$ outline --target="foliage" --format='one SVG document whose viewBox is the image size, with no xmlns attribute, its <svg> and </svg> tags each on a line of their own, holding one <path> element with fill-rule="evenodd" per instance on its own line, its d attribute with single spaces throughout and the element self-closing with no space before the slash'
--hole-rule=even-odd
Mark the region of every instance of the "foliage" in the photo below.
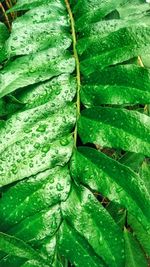
<svg viewBox="0 0 150 267">
<path fill-rule="evenodd" d="M 98 267 L 102 266 L 119 267 L 148 266 L 148 259 L 150 255 L 150 244 L 147 239 L 150 234 L 150 183 L 149 179 L 150 131 L 149 105 L 150 101 L 150 67 L 147 55 L 150 50 L 150 35 L 149 4 L 139 0 L 132 1 L 126 0 L 77 0 L 18 0 L 15 5 L 9 0 L 1 4 L 3 13 L 0 25 L 0 166 L 0 184 L 1 188 L 0 211 L 0 267 L 15 267 L 50 266 L 54 267 L 79 266 Z M 14 20 L 11 27 L 9 19 Z M 10 8 L 6 13 L 5 8 Z"/>
</svg>

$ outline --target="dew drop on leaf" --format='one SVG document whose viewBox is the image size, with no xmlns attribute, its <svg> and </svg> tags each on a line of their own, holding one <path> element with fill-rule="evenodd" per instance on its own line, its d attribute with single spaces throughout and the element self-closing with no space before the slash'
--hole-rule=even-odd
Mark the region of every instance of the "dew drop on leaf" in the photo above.
<svg viewBox="0 0 150 267">
<path fill-rule="evenodd" d="M 57 183 L 56 187 L 58 191 L 61 191 L 65 188 L 59 183 Z"/>
<path fill-rule="evenodd" d="M 50 149 L 50 145 L 47 144 L 42 147 L 42 152 L 47 153 Z"/>
<path fill-rule="evenodd" d="M 38 132 L 45 132 L 46 128 L 46 125 L 40 125 L 37 129 Z"/>
</svg>

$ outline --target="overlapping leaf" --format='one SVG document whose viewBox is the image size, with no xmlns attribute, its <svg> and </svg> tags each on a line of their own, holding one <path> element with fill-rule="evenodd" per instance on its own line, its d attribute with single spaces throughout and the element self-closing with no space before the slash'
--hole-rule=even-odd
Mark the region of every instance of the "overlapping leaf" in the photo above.
<svg viewBox="0 0 150 267">
<path fill-rule="evenodd" d="M 13 24 L 11 35 L 9 39 L 6 44 L 6 48 L 8 56 L 23 55 L 33 53 L 37 51 L 43 50 L 52 47 L 59 49 L 67 49 L 71 45 L 72 41 L 70 33 L 70 26 L 68 18 L 66 15 L 66 11 L 63 4 L 59 3 L 55 1 L 50 1 L 44 5 L 45 3 L 41 0 L 42 6 L 38 7 L 36 2 L 36 8 L 32 9 L 23 16 L 17 19 Z M 19 5 L 19 1 L 16 6 Z M 20 3 L 23 4 L 23 2 Z"/>
<path fill-rule="evenodd" d="M 122 234 L 119 228 L 113 220 L 107 211 L 100 205 L 99 205 L 97 200 L 93 196 L 91 192 L 87 189 L 81 187 L 80 189 L 75 187 L 73 187 L 69 197 L 67 201 L 62 203 L 62 211 L 66 220 L 86 239 L 93 248 L 96 253 L 105 261 L 107 265 L 116 266 L 122 266 L 124 258 L 124 241 L 122 237 Z M 118 248 L 121 254 L 122 255 L 118 255 Z M 74 203 L 76 203 L 76 210 L 74 207 Z M 90 236 L 92 231 L 92 237 Z M 115 239 L 113 238 L 115 235 Z"/>
<path fill-rule="evenodd" d="M 117 148 L 122 148 L 123 150 L 136 152 L 137 153 L 141 153 L 150 156 L 150 118 L 147 116 L 136 111 L 129 111 L 125 109 L 115 108 L 111 108 L 96 107 L 82 111 L 81 116 L 78 123 L 79 131 L 80 136 L 84 144 L 85 143 L 91 143 L 98 144 L 102 146 Z"/>
<path fill-rule="evenodd" d="M 89 266 L 87 267 L 96 266 L 105 266 L 102 260 L 99 259 L 94 252 L 94 251 L 91 246 L 89 246 L 88 242 L 75 230 L 65 222 L 62 226 L 61 225 L 60 231 L 59 250 L 63 256 L 64 256 L 70 260 L 75 266 Z"/>
<path fill-rule="evenodd" d="M 77 46 L 80 62 L 80 68 L 82 76 L 81 93 L 81 100 L 88 109 L 84 109 L 81 113 L 78 123 L 78 129 L 81 140 L 84 144 L 93 143 L 101 148 L 115 148 L 143 154 L 150 156 L 150 150 L 149 136 L 150 132 L 150 118 L 136 111 L 130 111 L 122 107 L 132 104 L 148 104 L 150 100 L 149 96 L 149 70 L 144 68 L 136 57 L 149 51 L 149 17 L 148 18 L 149 4 L 137 5 L 128 3 L 127 5 L 119 6 L 119 2 L 111 1 L 112 6 L 114 4 L 118 12 L 107 13 L 107 2 L 104 8 L 99 9 L 103 2 L 100 3 L 87 1 L 79 1 L 74 7 L 73 11 L 77 20 L 76 26 L 79 33 L 79 38 Z M 72 166 L 72 173 L 77 181 L 99 192 L 104 196 L 124 206 L 132 213 L 137 212 L 135 215 L 137 220 L 144 225 L 145 229 L 144 231 L 148 233 L 150 228 L 149 208 L 150 204 L 147 189 L 144 185 L 141 178 L 130 170 L 93 149 L 84 147 L 79 149 L 74 156 L 74 160 Z M 102 104 L 123 105 L 116 107 L 101 107 Z M 144 196 L 143 204 L 139 202 Z M 135 198 L 132 196 L 135 192 Z M 111 4 L 109 7 L 111 12 Z M 136 209 L 134 205 L 138 205 Z M 144 214 L 144 208 L 146 213 Z"/>
<path fill-rule="evenodd" d="M 150 229 L 149 216 L 150 216 L 149 211 L 149 195 L 147 194 L 147 190 L 144 184 L 140 178 L 132 171 L 130 169 L 108 157 L 106 155 L 91 148 L 85 147 L 80 147 L 74 156 L 72 164 L 72 173 L 75 178 L 83 184 L 90 186 L 90 188 L 99 192 L 100 192 L 111 200 L 123 205 L 125 207 L 138 218 L 140 222 L 142 222 L 146 229 L 148 230 Z"/>
<path fill-rule="evenodd" d="M 9 228 L 18 223 L 27 217 L 31 216 L 47 208 L 56 204 L 61 201 L 65 201 L 67 197 L 70 190 L 70 176 L 68 170 L 65 168 L 56 167 L 55 169 L 45 171 L 34 176 L 17 184 L 8 190 L 4 194 L 2 199 L 0 203 L 0 214 L 1 219 L 0 226 L 1 230 L 5 231 L 10 229 Z"/>
<path fill-rule="evenodd" d="M 148 263 L 143 252 L 140 247 L 140 246 L 136 240 L 132 235 L 132 234 L 125 230 L 124 234 L 125 238 L 125 243 L 126 257 L 126 261 L 125 266 L 128 267 L 142 266 L 144 267 L 148 266 Z"/>
<path fill-rule="evenodd" d="M 114 104 L 119 105 L 126 104 L 138 104 L 136 103 L 145 104 L 150 102 L 150 92 L 149 88 L 150 72 L 148 69 L 145 69 L 135 65 L 120 65 L 113 68 L 111 67 L 103 71 L 97 71 L 96 74 L 92 74 L 87 80 L 86 78 L 86 82 L 81 88 L 81 98 L 83 103 L 88 107 L 98 106 L 102 104 Z"/>
<path fill-rule="evenodd" d="M 0 22 L 0 63 L 7 58 L 6 57 L 7 54 L 4 45 L 5 47 L 5 43 L 9 36 L 9 33 L 7 28 L 4 24 Z"/>
<path fill-rule="evenodd" d="M 128 216 L 128 223 L 133 230 L 133 232 L 137 239 L 140 243 L 147 255 L 150 256 L 150 246 L 149 241 L 150 237 L 150 233 L 149 233 L 142 227 L 141 223 L 138 222 L 137 218 L 129 213 Z M 142 178 L 144 183 L 147 190 L 148 196 L 150 193 L 150 186 L 149 188 L 150 182 L 149 177 L 150 172 L 150 168 L 149 163 L 145 161 L 142 165 L 140 172 L 140 174 Z"/>
<path fill-rule="evenodd" d="M 0 233 L 0 247 L 1 251 L 2 251 L 9 254 L 14 256 L 18 258 L 16 259 L 20 258 L 21 262 L 24 261 L 31 260 L 36 261 L 37 264 L 41 266 L 48 266 L 44 261 L 43 257 L 40 255 L 33 249 L 22 241 L 12 236 L 7 235 L 3 233 Z M 5 260 L 4 261 L 5 263 Z"/>
<path fill-rule="evenodd" d="M 10 105 L 6 98 L 8 97 L 20 104 L 18 113 L 12 110 L 10 117 L 4 117 L 5 120 L 1 122 L 0 153 L 1 160 L 0 169 L 0 186 L 6 186 L 6 191 L 2 189 L 1 210 L 1 223 L 0 227 L 1 231 L 19 238 L 33 247 L 38 255 L 39 251 L 43 258 L 42 263 L 38 263 L 38 258 L 31 257 L 26 260 L 23 260 L 15 254 L 10 256 L 9 249 L 0 255 L 0 266 L 47 266 L 44 260 L 53 266 L 57 266 L 56 233 L 62 221 L 62 216 L 60 206 L 60 202 L 66 200 L 70 191 L 70 177 L 68 169 L 66 165 L 71 158 L 73 146 L 73 140 L 72 133 L 76 118 L 75 106 L 72 102 L 76 92 L 76 84 L 75 80 L 71 74 L 74 70 L 75 66 L 73 56 L 67 49 L 71 43 L 71 36 L 69 33 L 69 24 L 68 17 L 65 6 L 61 1 L 52 1 L 48 6 L 44 6 L 42 1 L 35 1 L 30 8 L 25 2 L 25 9 L 31 8 L 31 11 L 29 11 L 19 18 L 14 24 L 11 36 L 5 44 L 5 49 L 10 60 L 1 71 L 0 75 L 1 87 L 1 99 L 3 108 L 1 115 L 7 115 L 10 109 Z M 23 180 L 21 182 L 11 186 L 10 184 L 19 180 Z M 38 6 L 40 6 L 41 16 L 39 16 L 39 11 Z M 8 103 L 8 108 L 5 107 L 5 103 Z M 18 42 L 16 39 L 16 33 L 18 37 Z M 20 7 L 22 11 L 24 7 Z M 39 37 L 41 34 L 41 41 Z"/>
</svg>

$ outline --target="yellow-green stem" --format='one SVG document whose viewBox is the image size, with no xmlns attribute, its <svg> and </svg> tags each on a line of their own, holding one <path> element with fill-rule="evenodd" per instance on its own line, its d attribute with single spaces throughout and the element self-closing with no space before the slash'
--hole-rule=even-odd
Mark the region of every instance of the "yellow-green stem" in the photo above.
<svg viewBox="0 0 150 267">
<path fill-rule="evenodd" d="M 142 67 L 144 67 L 144 65 L 140 56 L 138 56 L 138 65 Z"/>
<path fill-rule="evenodd" d="M 9 29 L 10 31 L 11 29 L 11 25 L 10 25 L 8 17 L 4 8 L 2 4 L 3 3 L 0 3 L 0 7 L 2 11 L 4 16 Z"/>
<path fill-rule="evenodd" d="M 12 5 L 11 1 L 7 0 L 5 0 L 6 5 L 9 10 L 12 6 Z M 11 12 L 10 15 L 12 18 L 13 20 L 15 18 L 14 13 Z"/>
<path fill-rule="evenodd" d="M 75 59 L 76 65 L 76 70 L 77 86 L 77 99 L 76 103 L 77 107 L 77 120 L 78 120 L 80 113 L 80 89 L 81 83 L 80 68 L 80 64 L 77 50 L 76 45 L 77 41 L 75 29 L 75 24 L 74 19 L 69 2 L 68 0 L 65 0 L 66 5 L 67 9 L 70 19 L 72 35 L 73 43 L 73 51 Z M 74 134 L 74 143 L 76 147 L 77 141 L 77 125 L 76 123 Z"/>
</svg>

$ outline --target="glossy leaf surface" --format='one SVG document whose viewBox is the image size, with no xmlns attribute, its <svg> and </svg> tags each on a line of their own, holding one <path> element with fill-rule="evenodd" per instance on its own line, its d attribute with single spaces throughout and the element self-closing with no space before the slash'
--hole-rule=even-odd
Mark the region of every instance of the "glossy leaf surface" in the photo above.
<svg viewBox="0 0 150 267">
<path fill-rule="evenodd" d="M 16 4 L 12 0 L 2 1 L 0 17 L 7 25 L 12 24 L 9 28 L 10 35 L 5 25 L 0 22 L 0 164 L 0 228 L 1 233 L 0 267 L 32 267 L 36 266 L 47 267 L 89 266 L 102 267 L 146 266 L 150 249 L 146 239 L 150 234 L 150 218 L 149 177 L 148 156 L 150 156 L 150 120 L 149 116 L 150 88 L 150 73 L 148 61 L 150 46 L 150 34 L 149 5 L 142 0 L 129 1 L 125 0 L 78 0 L 18 0 Z M 130 232 L 123 231 L 126 227 Z M 10 10 L 4 11 L 10 5 Z"/>
<path fill-rule="evenodd" d="M 0 22 L 0 63 L 7 58 L 7 54 L 4 47 L 5 47 L 5 43 L 9 36 L 9 32 L 7 28 L 4 24 Z"/>
<path fill-rule="evenodd" d="M 106 108 L 99 107 L 95 107 L 92 109 L 87 109 L 81 112 L 81 116 L 78 123 L 79 131 L 80 136 L 84 144 L 89 142 L 101 145 L 102 146 L 117 148 L 121 148 L 125 150 L 144 154 L 148 156 L 150 155 L 150 118 L 147 116 L 135 111 L 128 111 L 124 109 Z"/>
<path fill-rule="evenodd" d="M 126 257 L 126 261 L 125 266 L 127 267 L 131 266 L 132 267 L 136 267 L 141 266 L 146 267 L 148 263 L 147 264 L 147 260 L 146 260 L 143 252 L 140 247 L 138 243 L 131 234 L 126 229 L 124 233 L 125 237 L 125 243 Z"/>
<path fill-rule="evenodd" d="M 150 217 L 148 206 L 149 208 L 149 195 L 147 194 L 147 190 L 144 184 L 138 175 L 136 174 L 127 167 L 118 163 L 107 156 L 106 155 L 91 148 L 85 147 L 80 147 L 74 156 L 72 163 L 72 175 L 80 182 L 85 185 L 89 185 L 91 189 L 96 190 L 109 199 L 118 203 L 125 207 L 139 219 L 148 230 L 150 226 L 149 221 L 149 215 Z M 78 161 L 80 164 L 76 165 Z"/>
<path fill-rule="evenodd" d="M 62 254 L 63 255 L 67 258 L 76 266 L 85 266 L 92 267 L 90 266 L 97 267 L 105 266 L 103 262 L 98 258 L 92 249 L 89 245 L 87 241 L 76 231 L 66 223 L 65 223 L 61 226 L 60 231 L 60 238 L 59 249 Z"/>
<path fill-rule="evenodd" d="M 116 266 L 122 266 L 123 260 L 124 250 L 122 234 L 118 226 L 113 220 L 109 214 L 98 202 L 93 196 L 91 192 L 88 189 L 82 188 L 81 189 L 73 187 L 70 195 L 66 202 L 62 203 L 62 208 L 65 219 L 84 237 L 85 237 L 98 255 L 109 265 Z M 122 257 L 118 256 L 118 248 L 121 247 L 121 253 Z M 74 209 L 74 203 L 76 203 L 76 209 Z M 93 233 L 91 239 L 90 235 L 91 231 Z M 114 240 L 112 239 L 115 234 L 116 239 Z"/>
<path fill-rule="evenodd" d="M 21 240 L 17 239 L 12 236 L 7 235 L 3 233 L 0 233 L 0 246 L 1 250 L 12 255 L 14 255 L 22 258 L 31 259 L 37 259 L 37 261 L 41 262 L 43 260 L 38 253 L 31 248 L 23 242 Z"/>
</svg>

